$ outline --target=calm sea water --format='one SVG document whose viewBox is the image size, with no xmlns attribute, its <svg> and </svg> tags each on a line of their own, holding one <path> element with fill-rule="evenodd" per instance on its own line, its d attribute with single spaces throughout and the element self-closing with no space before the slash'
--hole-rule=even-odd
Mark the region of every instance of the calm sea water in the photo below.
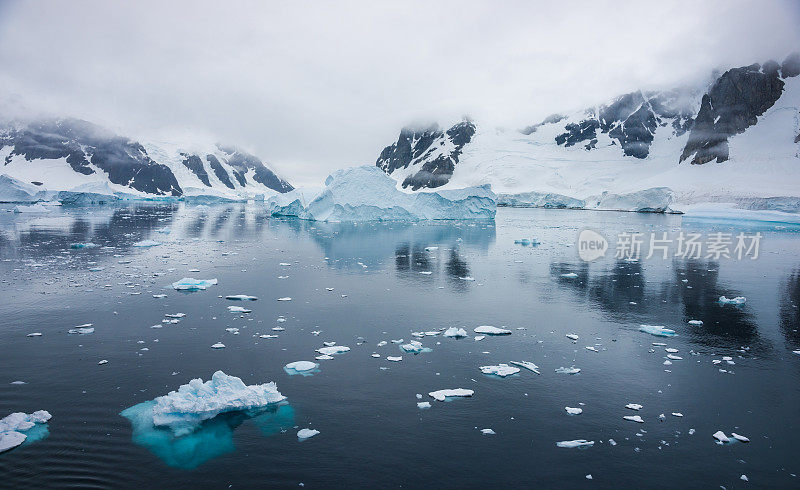
<svg viewBox="0 0 800 490">
<path fill-rule="evenodd" d="M 331 224 L 269 218 L 258 205 L 167 206 L 144 205 L 58 209 L 47 215 L 0 214 L 0 412 L 47 410 L 53 414 L 47 438 L 0 454 L 0 487 L 244 487 L 283 486 L 332 487 L 675 487 L 744 486 L 741 475 L 761 487 L 800 487 L 800 382 L 800 289 L 800 229 L 777 224 L 692 222 L 680 217 L 603 212 L 500 209 L 494 223 L 462 222 Z M 136 441 L 122 410 L 167 393 L 195 377 L 207 379 L 218 369 L 252 384 L 275 381 L 290 404 L 263 413 L 222 415 L 185 440 Z M 574 241 L 586 226 L 611 237 L 620 232 L 762 232 L 759 259 L 617 261 L 611 256 L 586 265 L 578 259 Z M 426 337 L 421 342 L 432 351 L 414 355 L 401 353 L 396 344 L 376 344 L 450 326 L 473 328 L 480 325 L 506 326 L 513 334 L 481 340 Z M 282 369 L 287 362 L 312 359 L 327 340 L 353 349 L 324 362 L 313 376 L 288 376 Z M 524 371 L 504 379 L 483 375 L 478 367 L 515 360 L 534 361 L 542 375 Z M 206 291 L 179 294 L 168 285 L 184 276 L 220 281 Z M 471 388 L 474 397 L 440 403 L 426 393 L 443 388 Z M 678 336 L 666 340 L 637 331 L 641 323 L 676 329 Z M 718 430 L 748 436 L 752 442 L 717 445 L 711 435 Z M 576 439 L 596 441 L 587 449 L 557 448 L 555 442 Z M 743 307 L 719 305 L 720 295 L 748 297 Z M 664 342 L 684 359 L 664 365 L 666 351 L 652 342 Z M 179 323 L 152 330 L 169 313 L 187 313 Z M 67 329 L 92 322 L 94 334 L 69 336 Z M 241 304 L 220 297 L 231 294 L 255 295 L 260 300 Z M 322 433 L 299 443 L 296 430 L 307 427 Z M 542 245 L 527 248 L 513 243 L 518 238 L 537 238 Z M 131 246 L 144 238 L 164 243 L 149 249 Z M 229 304 L 253 309 L 247 316 L 227 312 Z M 557 374 L 556 368 L 580 367 L 578 375 Z M 74 242 L 94 242 L 98 248 L 70 249 Z M 582 415 L 568 416 L 564 406 L 583 408 Z M 417 409 L 417 393 L 433 407 Z M 627 415 L 641 415 L 643 425 L 622 419 Z M 644 405 L 638 413 L 624 408 L 629 402 Z M 402 362 L 387 362 L 386 356 L 403 356 Z M 564 335 L 578 334 L 577 344 Z M 226 349 L 209 348 L 222 341 Z"/>
</svg>

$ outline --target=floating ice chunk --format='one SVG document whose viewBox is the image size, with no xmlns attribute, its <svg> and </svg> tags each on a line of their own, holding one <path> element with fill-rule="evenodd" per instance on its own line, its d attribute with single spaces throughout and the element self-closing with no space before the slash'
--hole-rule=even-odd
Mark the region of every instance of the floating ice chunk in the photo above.
<svg viewBox="0 0 800 490">
<path fill-rule="evenodd" d="M 577 278 L 579 274 L 575 273 L 564 273 L 560 275 L 560 277 L 565 278 L 571 279 L 572 278 Z"/>
<path fill-rule="evenodd" d="M 666 337 L 671 337 L 676 336 L 676 332 L 663 326 L 648 325 L 642 324 L 639 329 L 641 331 L 655 336 Z"/>
<path fill-rule="evenodd" d="M 489 428 L 485 428 L 480 430 L 483 435 L 495 435 L 496 433 L 493 429 Z"/>
<path fill-rule="evenodd" d="M 26 337 L 41 337 L 43 334 L 40 332 L 34 332 L 27 334 Z"/>
<path fill-rule="evenodd" d="M 703 325 L 703 321 L 699 320 L 690 320 L 689 319 L 688 324 L 692 325 L 697 326 Z"/>
<path fill-rule="evenodd" d="M 679 412 L 672 412 L 671 415 L 677 417 L 683 417 L 683 414 Z"/>
<path fill-rule="evenodd" d="M 623 416 L 624 419 L 627 420 L 639 423 L 644 423 L 643 419 L 639 415 L 636 415 L 632 416 Z"/>
<path fill-rule="evenodd" d="M 617 442 L 613 439 L 609 439 L 608 441 L 609 445 L 614 446 L 618 445 L 617 444 Z"/>
<path fill-rule="evenodd" d="M 728 298 L 724 295 L 719 297 L 719 303 L 723 304 L 740 305 L 745 303 L 746 301 L 746 297 L 740 296 L 733 298 Z"/>
<path fill-rule="evenodd" d="M 219 342 L 212 345 L 211 348 L 216 349 L 222 349 L 226 347 L 224 343 Z"/>
<path fill-rule="evenodd" d="M 711 435 L 721 443 L 726 443 L 730 442 L 730 439 L 726 436 L 724 432 L 718 430 L 718 431 Z"/>
<path fill-rule="evenodd" d="M 402 356 L 388 356 L 387 355 L 386 360 L 393 362 L 398 362 L 402 361 Z"/>
<path fill-rule="evenodd" d="M 324 354 L 315 357 L 316 360 L 330 360 L 335 359 L 330 355 Z"/>
<path fill-rule="evenodd" d="M 170 314 L 165 314 L 164 316 L 165 318 L 169 318 L 178 319 L 183 318 L 187 315 L 184 313 L 178 312 L 180 313 Z"/>
<path fill-rule="evenodd" d="M 108 360 L 105 359 L 98 361 L 98 365 L 103 365 L 108 363 Z"/>
<path fill-rule="evenodd" d="M 293 299 L 290 297 L 280 297 L 282 298 L 278 298 L 277 301 L 285 302 L 286 301 L 290 301 Z"/>
<path fill-rule="evenodd" d="M 409 343 L 401 345 L 400 347 L 404 352 L 413 353 L 417 353 L 424 352 L 427 350 L 423 346 L 421 342 L 412 340 Z"/>
<path fill-rule="evenodd" d="M 425 247 L 425 251 L 434 251 L 439 249 L 439 247 L 437 246 L 428 246 L 430 247 Z"/>
<path fill-rule="evenodd" d="M 683 358 L 679 356 L 672 354 L 667 354 L 667 356 L 666 357 L 671 360 L 683 360 Z"/>
<path fill-rule="evenodd" d="M 68 334 L 89 334 L 94 333 L 95 329 L 93 328 L 91 323 L 80 325 L 68 330 Z"/>
<path fill-rule="evenodd" d="M 575 448 L 590 447 L 594 445 L 594 441 L 589 441 L 582 439 L 577 440 L 561 441 L 556 443 L 557 447 L 564 448 Z"/>
<path fill-rule="evenodd" d="M 468 389 L 458 388 L 456 389 L 445 389 L 429 392 L 429 396 L 433 398 L 438 401 L 446 401 L 447 398 L 460 397 L 470 397 L 474 395 L 474 391 Z"/>
<path fill-rule="evenodd" d="M 69 248 L 74 249 L 95 248 L 99 246 L 96 243 L 86 242 L 84 243 L 71 243 L 69 247 Z"/>
<path fill-rule="evenodd" d="M 740 480 L 747 482 L 749 481 L 748 477 L 744 474 L 743 473 L 740 477 Z"/>
<path fill-rule="evenodd" d="M 477 335 L 474 337 L 474 341 L 480 341 L 484 339 L 485 337 L 485 335 Z"/>
<path fill-rule="evenodd" d="M 630 403 L 626 405 L 625 408 L 638 411 L 642 409 L 644 407 L 640 404 Z"/>
<path fill-rule="evenodd" d="M 570 415 L 577 415 L 581 414 L 583 410 L 581 408 L 567 407 L 569 406 L 565 407 L 566 412 Z"/>
<path fill-rule="evenodd" d="M 580 372 L 580 368 L 577 368 L 573 366 L 569 368 L 563 367 L 556 368 L 554 372 L 561 374 L 576 374 Z"/>
<path fill-rule="evenodd" d="M 350 351 L 350 347 L 345 346 L 332 345 L 334 346 L 328 346 L 315 350 L 319 353 L 325 355 L 334 355 L 339 354 Z"/>
<path fill-rule="evenodd" d="M 209 286 L 216 285 L 218 282 L 216 278 L 212 279 L 202 280 L 191 278 L 182 278 L 182 279 L 172 284 L 172 287 L 176 290 L 189 291 L 206 290 Z"/>
<path fill-rule="evenodd" d="M 269 339 L 278 338 L 278 335 L 262 334 L 258 336 L 260 337 L 259 338 L 265 339 Z"/>
<path fill-rule="evenodd" d="M 258 299 L 257 297 L 242 294 L 239 294 L 235 295 L 229 295 L 224 298 L 228 300 L 241 301 L 254 301 Z"/>
<path fill-rule="evenodd" d="M 300 374 L 305 375 L 309 375 L 316 371 L 320 364 L 309 361 L 294 361 L 296 362 L 289 363 L 284 366 L 284 370 L 287 374 L 292 375 Z"/>
<path fill-rule="evenodd" d="M 229 327 L 225 329 L 227 332 L 235 334 L 239 334 L 239 328 L 235 327 Z"/>
<path fill-rule="evenodd" d="M 228 375 L 221 371 L 216 371 L 208 382 L 198 378 L 163 396 L 154 399 L 155 405 L 152 410 L 153 425 L 170 428 L 175 436 L 189 433 L 196 429 L 203 421 L 211 419 L 224 412 L 262 407 L 285 400 L 278 390 L 274 382 L 257 385 L 245 385 L 240 378 Z"/>
<path fill-rule="evenodd" d="M 16 213 L 48 213 L 52 210 L 41 204 L 38 203 L 33 205 L 19 205 L 14 207 L 13 212 Z"/>
<path fill-rule="evenodd" d="M 665 351 L 668 353 L 677 353 L 678 351 L 678 349 L 672 348 L 665 348 Z"/>
<path fill-rule="evenodd" d="M 443 336 L 451 338 L 460 338 L 467 337 L 467 333 L 465 329 L 461 328 L 451 327 L 444 331 Z"/>
<path fill-rule="evenodd" d="M 417 406 L 419 409 L 427 409 L 431 408 L 431 406 L 430 402 L 419 402 L 418 401 Z"/>
<path fill-rule="evenodd" d="M 30 438 L 29 442 L 42 439 L 47 436 L 48 432 L 45 427 L 41 432 L 35 430 L 37 424 L 41 425 L 47 423 L 52 417 L 50 413 L 44 410 L 40 410 L 29 414 L 18 412 L 14 412 L 0 420 L 0 453 L 18 446 Z"/>
<path fill-rule="evenodd" d="M 161 293 L 159 294 L 153 294 L 152 297 L 158 299 L 166 298 L 168 296 L 165 294 Z"/>
<path fill-rule="evenodd" d="M 595 352 L 599 352 L 597 348 L 593 346 L 586 346 L 585 349 L 591 351 Z"/>
<path fill-rule="evenodd" d="M 473 329 L 475 333 L 491 335 L 510 335 L 512 332 L 509 330 L 492 326 L 479 326 Z"/>
<path fill-rule="evenodd" d="M 521 370 L 516 367 L 510 366 L 507 364 L 502 363 L 497 365 L 492 365 L 482 366 L 479 368 L 483 374 L 493 375 L 501 377 L 506 377 L 517 373 Z"/>
<path fill-rule="evenodd" d="M 300 429 L 297 433 L 297 439 L 301 442 L 310 438 L 320 433 L 320 431 L 313 429 L 303 428 L 305 429 Z"/>
<path fill-rule="evenodd" d="M 162 243 L 157 241 L 151 240 L 144 240 L 136 242 L 132 245 L 135 247 L 144 247 L 142 248 L 158 246 L 162 244 Z"/>
<path fill-rule="evenodd" d="M 731 433 L 732 437 L 741 442 L 748 443 L 750 442 L 750 439 L 745 436 L 737 434 L 738 433 L 733 432 Z"/>
<path fill-rule="evenodd" d="M 794 350 L 793 353 L 799 355 L 800 355 L 800 350 Z"/>
<path fill-rule="evenodd" d="M 230 313 L 250 313 L 253 311 L 252 310 L 244 308 L 245 307 L 235 306 L 229 306 L 227 307 Z"/>
<path fill-rule="evenodd" d="M 540 375 L 541 374 L 538 369 L 539 369 L 538 366 L 533 363 L 529 361 L 510 361 L 510 364 L 516 365 L 531 371 L 535 373 Z"/>
<path fill-rule="evenodd" d="M 573 341 L 577 341 L 579 338 L 580 337 L 576 334 L 566 334 L 565 337 L 566 337 Z"/>
</svg>

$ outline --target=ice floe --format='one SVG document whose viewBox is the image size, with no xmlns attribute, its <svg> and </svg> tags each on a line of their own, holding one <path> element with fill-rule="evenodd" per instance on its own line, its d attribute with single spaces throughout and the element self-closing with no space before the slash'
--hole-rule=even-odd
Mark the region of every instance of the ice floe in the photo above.
<svg viewBox="0 0 800 490">
<path fill-rule="evenodd" d="M 68 334 L 79 334 L 81 335 L 94 333 L 95 329 L 93 328 L 91 323 L 80 325 L 68 330 Z"/>
<path fill-rule="evenodd" d="M 350 351 L 350 347 L 335 345 L 330 346 L 326 346 L 318 349 L 315 351 L 323 355 L 334 355 L 344 353 Z"/>
<path fill-rule="evenodd" d="M 582 370 L 579 368 L 577 368 L 573 366 L 568 368 L 566 367 L 560 367 L 555 369 L 555 372 L 561 374 L 577 374 Z"/>
<path fill-rule="evenodd" d="M 483 366 L 479 367 L 479 368 L 483 374 L 492 375 L 500 377 L 506 377 L 517 373 L 521 370 L 519 368 L 502 363 L 497 365 L 491 365 Z"/>
<path fill-rule="evenodd" d="M 50 413 L 44 410 L 40 410 L 29 414 L 21 412 L 14 412 L 5 417 L 0 420 L 0 453 L 11 449 L 20 445 L 25 441 L 32 442 L 43 439 L 48 435 L 48 431 L 45 425 L 52 417 Z"/>
<path fill-rule="evenodd" d="M 229 295 L 224 298 L 228 300 L 241 301 L 254 301 L 258 299 L 257 297 L 242 294 L 239 294 L 235 295 Z"/>
<path fill-rule="evenodd" d="M 284 370 L 287 374 L 292 375 L 300 374 L 303 375 L 310 375 L 317 371 L 318 371 L 319 365 L 320 364 L 309 361 L 297 361 L 286 364 L 284 367 Z"/>
<path fill-rule="evenodd" d="M 594 445 L 594 441 L 590 441 L 583 439 L 574 440 L 562 441 L 556 443 L 557 447 L 564 448 L 579 448 L 590 447 Z"/>
<path fill-rule="evenodd" d="M 297 433 L 297 437 L 299 441 L 303 441 L 308 439 L 316 435 L 320 434 L 320 431 L 314 429 L 302 428 Z"/>
<path fill-rule="evenodd" d="M 227 306 L 227 309 L 232 313 L 250 313 L 253 311 L 251 310 L 243 307 L 237 306 Z"/>
<path fill-rule="evenodd" d="M 467 333 L 465 329 L 455 327 L 451 327 L 444 331 L 443 336 L 451 338 L 460 338 L 467 337 Z"/>
<path fill-rule="evenodd" d="M 492 326 L 488 326 L 479 326 L 473 329 L 475 333 L 491 335 L 509 335 L 512 333 L 511 330 L 496 327 Z"/>
<path fill-rule="evenodd" d="M 662 326 L 649 325 L 641 324 L 639 330 L 641 331 L 655 336 L 666 337 L 672 337 L 677 335 L 675 331 L 666 327 Z"/>
<path fill-rule="evenodd" d="M 428 393 L 431 397 L 438 401 L 446 401 L 447 398 L 464 397 L 470 397 L 474 395 L 474 391 L 469 389 L 458 388 L 456 389 L 444 389 L 431 392 Z"/>
<path fill-rule="evenodd" d="M 733 298 L 728 298 L 724 295 L 719 297 L 719 303 L 723 304 L 740 305 L 745 303 L 746 301 L 746 297 L 740 296 Z"/>
<path fill-rule="evenodd" d="M 644 423 L 644 421 L 641 416 L 637 415 L 632 415 L 634 416 L 623 416 L 624 419 L 630 421 L 631 421 L 639 423 Z"/>
<path fill-rule="evenodd" d="M 533 372 L 540 375 L 541 374 L 538 369 L 539 369 L 537 365 L 529 361 L 509 361 L 510 363 L 511 364 L 524 368 Z"/>
<path fill-rule="evenodd" d="M 183 278 L 176 282 L 172 283 L 172 287 L 176 290 L 187 291 L 193 291 L 204 290 L 213 285 L 216 285 L 218 282 L 216 278 L 212 279 L 200 280 L 192 278 Z"/>
<path fill-rule="evenodd" d="M 582 413 L 584 411 L 580 408 L 571 407 L 567 407 L 569 406 L 565 407 L 565 411 L 570 415 L 578 415 Z"/>
</svg>

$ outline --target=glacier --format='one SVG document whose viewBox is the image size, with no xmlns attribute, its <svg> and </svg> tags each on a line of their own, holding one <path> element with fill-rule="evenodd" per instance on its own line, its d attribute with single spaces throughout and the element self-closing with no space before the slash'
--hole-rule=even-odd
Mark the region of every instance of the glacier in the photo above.
<svg viewBox="0 0 800 490">
<path fill-rule="evenodd" d="M 14 178 L 6 174 L 0 175 L 0 202 L 5 203 L 34 203 L 44 199 L 44 192 L 36 186 Z"/>
<path fill-rule="evenodd" d="M 405 192 L 398 189 L 394 180 L 376 167 L 362 166 L 339 170 L 327 177 L 324 189 L 299 189 L 280 195 L 274 196 L 267 200 L 267 207 L 271 214 L 277 216 L 293 216 L 308 220 L 337 222 L 346 221 L 460 220 L 475 219 L 493 219 L 496 212 L 496 196 L 488 185 L 433 192 Z"/>
</svg>

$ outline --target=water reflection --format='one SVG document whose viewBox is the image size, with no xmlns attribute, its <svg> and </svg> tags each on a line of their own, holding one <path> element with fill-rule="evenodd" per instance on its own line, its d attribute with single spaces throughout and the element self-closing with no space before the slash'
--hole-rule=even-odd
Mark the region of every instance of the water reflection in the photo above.
<svg viewBox="0 0 800 490">
<path fill-rule="evenodd" d="M 797 332 L 800 327 L 800 269 L 796 269 L 787 279 L 785 283 L 785 290 L 782 299 L 780 309 L 780 325 L 787 342 L 792 350 L 800 348 L 800 333 Z"/>
</svg>

